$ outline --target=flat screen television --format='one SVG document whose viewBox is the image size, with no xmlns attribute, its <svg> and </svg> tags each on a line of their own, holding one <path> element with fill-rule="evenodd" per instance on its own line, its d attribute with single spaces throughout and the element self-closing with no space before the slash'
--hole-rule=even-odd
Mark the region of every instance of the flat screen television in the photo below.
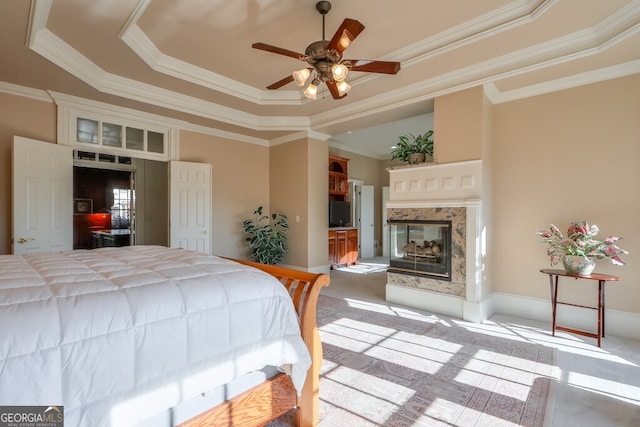
<svg viewBox="0 0 640 427">
<path fill-rule="evenodd" d="M 341 226 L 345 226 L 350 225 L 351 221 L 351 213 L 350 202 L 346 201 L 340 201 L 334 200 L 329 202 L 329 226 L 332 227 Z"/>
</svg>

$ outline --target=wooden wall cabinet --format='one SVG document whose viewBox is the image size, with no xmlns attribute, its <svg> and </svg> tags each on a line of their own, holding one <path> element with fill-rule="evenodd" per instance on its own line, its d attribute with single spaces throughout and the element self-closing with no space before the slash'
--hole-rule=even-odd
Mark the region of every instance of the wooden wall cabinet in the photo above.
<svg viewBox="0 0 640 427">
<path fill-rule="evenodd" d="M 340 228 L 338 229 L 330 229 L 328 233 L 329 263 L 333 266 L 348 266 L 358 264 L 358 232 L 357 228 Z"/>
<path fill-rule="evenodd" d="M 328 174 L 329 182 L 328 190 L 330 199 L 337 200 L 348 200 L 348 159 L 339 156 L 329 155 L 329 170 Z"/>
</svg>

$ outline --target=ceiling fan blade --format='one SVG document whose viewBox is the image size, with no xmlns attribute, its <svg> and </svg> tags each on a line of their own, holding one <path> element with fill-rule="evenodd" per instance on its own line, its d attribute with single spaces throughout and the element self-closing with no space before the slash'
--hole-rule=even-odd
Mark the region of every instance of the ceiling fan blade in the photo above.
<svg viewBox="0 0 640 427">
<path fill-rule="evenodd" d="M 342 62 L 350 61 L 352 65 L 350 68 L 353 71 L 369 72 L 376 73 L 391 74 L 395 74 L 399 71 L 401 67 L 400 62 L 381 61 L 371 60 L 358 60 L 346 60 Z"/>
<path fill-rule="evenodd" d="M 331 81 L 327 81 L 326 84 L 331 94 L 334 99 L 339 99 L 343 98 L 348 95 L 345 93 L 341 95 L 338 88 L 337 89 L 336 82 L 332 80 Z"/>
<path fill-rule="evenodd" d="M 282 55 L 291 57 L 297 59 L 301 59 L 304 55 L 293 51 L 281 48 L 267 44 L 261 42 L 252 44 L 253 48 L 262 50 Z"/>
<path fill-rule="evenodd" d="M 277 89 L 289 83 L 294 81 L 294 79 L 292 75 L 290 75 L 268 86 L 267 89 L 271 89 L 272 90 Z"/>
<path fill-rule="evenodd" d="M 327 50 L 335 50 L 342 53 L 349 45 L 365 28 L 363 24 L 356 20 L 348 18 L 346 18 L 338 29 L 335 34 L 326 47 Z"/>
</svg>

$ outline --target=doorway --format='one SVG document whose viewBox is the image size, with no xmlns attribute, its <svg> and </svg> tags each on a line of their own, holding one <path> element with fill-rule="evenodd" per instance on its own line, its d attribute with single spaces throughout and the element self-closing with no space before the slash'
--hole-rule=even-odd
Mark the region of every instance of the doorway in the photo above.
<svg viewBox="0 0 640 427">
<path fill-rule="evenodd" d="M 132 158 L 130 166 L 117 168 L 113 166 L 76 163 L 73 168 L 74 226 L 74 249 L 88 249 L 104 246 L 147 245 L 169 246 L 169 213 L 168 162 Z M 75 206 L 80 206 L 80 210 L 87 210 L 79 213 Z M 95 231 L 108 230 L 102 234 Z"/>
<path fill-rule="evenodd" d="M 135 244 L 135 190 L 134 186 L 135 176 L 133 171 L 95 168 L 74 166 L 73 175 L 74 216 L 73 225 L 73 249 L 90 249 L 108 246 L 126 246 Z"/>
</svg>

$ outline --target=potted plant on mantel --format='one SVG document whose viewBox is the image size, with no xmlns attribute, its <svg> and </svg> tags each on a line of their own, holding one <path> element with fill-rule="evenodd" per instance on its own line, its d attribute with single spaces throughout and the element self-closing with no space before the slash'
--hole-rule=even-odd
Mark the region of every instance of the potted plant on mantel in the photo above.
<svg viewBox="0 0 640 427">
<path fill-rule="evenodd" d="M 392 152 L 392 159 L 399 159 L 413 165 L 426 162 L 428 158 L 433 158 L 434 142 L 431 138 L 433 134 L 432 129 L 423 134 L 416 136 L 412 134 L 406 134 L 399 137 L 399 142 Z"/>
</svg>

